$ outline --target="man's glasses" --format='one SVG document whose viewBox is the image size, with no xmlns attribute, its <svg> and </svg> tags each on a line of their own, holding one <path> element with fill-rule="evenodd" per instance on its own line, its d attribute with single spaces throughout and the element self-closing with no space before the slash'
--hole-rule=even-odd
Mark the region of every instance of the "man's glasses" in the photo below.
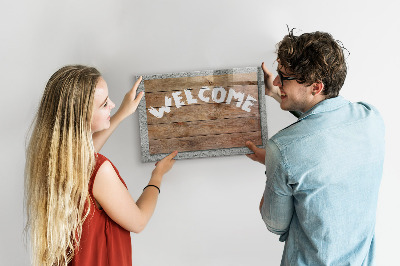
<svg viewBox="0 0 400 266">
<path fill-rule="evenodd" d="M 282 72 L 279 70 L 277 70 L 280 80 L 282 86 L 283 88 L 283 81 L 286 80 L 295 80 L 298 78 L 294 77 L 287 77 L 283 76 Z"/>
</svg>

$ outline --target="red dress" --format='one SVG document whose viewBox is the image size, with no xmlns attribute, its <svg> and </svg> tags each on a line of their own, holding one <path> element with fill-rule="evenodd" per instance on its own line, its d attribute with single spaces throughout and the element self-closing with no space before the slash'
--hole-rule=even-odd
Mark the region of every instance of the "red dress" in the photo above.
<svg viewBox="0 0 400 266">
<path fill-rule="evenodd" d="M 95 178 L 99 168 L 105 161 L 109 161 L 105 156 L 97 153 L 96 156 L 96 164 L 89 182 L 90 206 L 90 212 L 83 225 L 82 229 L 82 233 L 79 250 L 75 250 L 75 255 L 69 265 L 74 266 L 90 266 L 117 265 L 119 266 L 132 265 L 132 253 L 130 232 L 126 230 L 116 223 L 107 215 L 105 211 L 97 207 L 93 195 L 93 186 Z M 122 183 L 126 186 L 118 171 L 112 163 L 110 162 L 114 168 Z"/>
</svg>

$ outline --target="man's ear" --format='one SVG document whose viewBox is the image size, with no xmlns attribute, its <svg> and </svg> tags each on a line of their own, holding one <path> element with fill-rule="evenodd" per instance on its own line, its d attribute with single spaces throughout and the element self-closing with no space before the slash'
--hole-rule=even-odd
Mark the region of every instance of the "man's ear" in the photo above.
<svg viewBox="0 0 400 266">
<path fill-rule="evenodd" d="M 312 95 L 317 95 L 321 93 L 324 87 L 324 84 L 321 82 L 316 82 L 312 84 Z"/>
</svg>

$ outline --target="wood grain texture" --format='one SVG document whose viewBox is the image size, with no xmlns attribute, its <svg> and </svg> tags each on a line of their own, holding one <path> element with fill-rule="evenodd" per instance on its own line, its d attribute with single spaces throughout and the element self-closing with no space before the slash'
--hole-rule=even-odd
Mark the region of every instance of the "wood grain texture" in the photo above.
<svg viewBox="0 0 400 266">
<path fill-rule="evenodd" d="M 222 119 L 201 121 L 179 122 L 174 123 L 160 124 L 148 125 L 148 136 L 150 140 L 159 139 L 163 139 L 187 137 L 214 135 L 245 132 L 261 131 L 260 118 L 258 115 L 253 117 L 231 118 L 220 120 Z"/>
<path fill-rule="evenodd" d="M 251 73 L 243 73 L 233 74 L 217 75 L 190 77 L 170 78 L 162 79 L 144 80 L 145 93 L 146 92 L 169 91 L 182 90 L 189 88 L 196 87 L 208 86 L 217 87 L 229 87 L 235 85 L 257 85 L 257 75 L 256 71 Z"/>
<path fill-rule="evenodd" d="M 228 148 L 237 147 L 244 147 L 246 141 L 250 140 L 257 145 L 262 145 L 261 134 L 261 130 L 256 132 L 250 132 L 238 133 L 215 135 L 190 137 L 178 138 L 155 140 L 149 140 L 149 146 L 150 154 L 166 153 L 170 153 L 176 150 L 179 152 L 188 151 L 194 151 L 216 149 Z"/>
<path fill-rule="evenodd" d="M 245 142 L 251 140 L 257 145 L 262 145 L 261 124 L 258 97 L 259 90 L 256 71 L 251 73 L 243 73 L 190 77 L 168 78 L 144 80 L 144 84 L 147 119 L 147 126 L 149 149 L 151 155 L 171 152 L 176 150 L 180 152 L 212 150 L 241 147 L 245 147 Z M 214 88 L 217 93 L 212 97 Z M 163 114 L 159 111 L 164 109 Z"/>
</svg>

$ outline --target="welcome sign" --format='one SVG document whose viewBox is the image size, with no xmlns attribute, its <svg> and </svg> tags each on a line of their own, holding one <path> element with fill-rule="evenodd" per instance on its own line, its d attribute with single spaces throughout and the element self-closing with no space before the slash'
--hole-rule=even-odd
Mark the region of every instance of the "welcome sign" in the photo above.
<svg viewBox="0 0 400 266">
<path fill-rule="evenodd" d="M 142 161 L 146 162 L 159 160 L 176 149 L 180 152 L 175 159 L 185 158 L 206 157 L 246 154 L 252 152 L 244 145 L 247 140 L 253 141 L 258 147 L 263 146 L 267 140 L 267 130 L 264 86 L 262 68 L 248 67 L 223 70 L 212 70 L 153 75 L 143 75 L 143 79 L 137 91 L 145 91 L 144 99 L 138 106 L 139 115 L 142 157 Z"/>
</svg>

